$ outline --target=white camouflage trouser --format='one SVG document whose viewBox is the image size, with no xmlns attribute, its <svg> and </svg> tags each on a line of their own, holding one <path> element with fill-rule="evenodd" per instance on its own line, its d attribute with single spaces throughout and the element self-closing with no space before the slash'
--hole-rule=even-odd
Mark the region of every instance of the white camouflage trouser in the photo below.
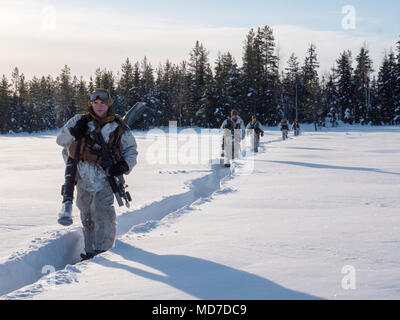
<svg viewBox="0 0 400 320">
<path fill-rule="evenodd" d="M 116 234 L 116 213 L 113 205 L 114 197 L 111 187 L 109 186 L 97 192 L 89 192 L 77 186 L 77 199 L 76 204 L 80 211 L 81 220 L 83 225 L 83 232 L 86 252 L 93 252 L 96 250 L 101 250 L 106 251 L 113 247 Z"/>
</svg>

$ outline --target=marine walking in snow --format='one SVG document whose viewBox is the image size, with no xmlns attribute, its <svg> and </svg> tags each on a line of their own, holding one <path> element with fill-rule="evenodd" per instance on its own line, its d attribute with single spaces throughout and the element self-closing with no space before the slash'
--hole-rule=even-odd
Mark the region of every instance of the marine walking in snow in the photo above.
<svg viewBox="0 0 400 320">
<path fill-rule="evenodd" d="M 234 159 L 239 157 L 241 152 L 241 142 L 245 135 L 245 126 L 243 121 L 240 117 L 234 108 L 231 112 L 231 117 L 227 119 L 222 123 L 221 127 L 224 131 L 223 139 L 222 144 L 222 151 L 221 156 L 224 160 L 224 164 L 226 167 L 230 167 L 230 161 Z M 227 147 L 231 145 L 233 147 Z"/>
<path fill-rule="evenodd" d="M 257 119 L 255 115 L 252 115 L 251 120 L 251 122 L 246 126 L 246 130 L 247 134 L 251 136 L 252 141 L 251 145 L 252 147 L 251 148 L 253 152 L 258 152 L 258 149 L 260 140 L 260 136 L 262 137 L 264 136 L 264 132 L 261 128 L 261 126 Z"/>
<path fill-rule="evenodd" d="M 109 250 L 114 244 L 116 233 L 116 215 L 114 207 L 114 195 L 126 195 L 121 188 L 120 183 L 124 183 L 123 176 L 129 174 L 135 165 L 138 153 L 136 141 L 129 129 L 120 116 L 116 115 L 112 106 L 112 100 L 108 91 L 103 89 L 98 89 L 90 95 L 88 113 L 75 115 L 64 125 L 57 137 L 57 144 L 63 147 L 63 157 L 66 163 L 71 159 L 77 159 L 75 182 L 77 189 L 77 199 L 76 204 L 80 211 L 80 217 L 82 222 L 86 254 L 81 254 L 82 260 L 90 259 L 97 254 Z M 68 211 L 64 211 L 59 220 L 64 223 L 69 221 Z M 72 198 L 64 196 L 64 207 L 68 203 L 72 207 Z"/>
<path fill-rule="evenodd" d="M 292 128 L 294 132 L 294 136 L 298 136 L 300 133 L 300 124 L 299 124 L 297 119 L 295 120 L 294 121 L 292 127 Z"/>
<path fill-rule="evenodd" d="M 282 133 L 282 139 L 285 140 L 288 138 L 289 125 L 286 119 L 282 119 L 279 125 L 280 129 Z"/>
</svg>

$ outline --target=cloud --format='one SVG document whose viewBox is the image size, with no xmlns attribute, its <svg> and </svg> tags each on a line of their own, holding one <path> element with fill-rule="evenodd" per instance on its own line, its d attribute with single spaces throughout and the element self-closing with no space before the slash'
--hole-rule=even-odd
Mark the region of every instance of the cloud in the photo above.
<svg viewBox="0 0 400 320">
<path fill-rule="evenodd" d="M 34 75 L 38 76 L 50 74 L 56 77 L 65 63 L 70 66 L 73 74 L 89 79 L 97 67 L 108 68 L 116 73 L 125 59 L 129 56 L 133 61 L 141 60 L 145 55 L 154 66 L 168 59 L 175 63 L 187 60 L 196 40 L 201 41 L 210 52 L 210 59 L 213 63 L 219 52 L 230 51 L 236 58 L 237 62 L 241 64 L 243 43 L 249 28 L 223 27 L 202 27 L 174 22 L 160 16 L 131 12 L 121 12 L 116 9 L 107 9 L 100 7 L 90 7 L 65 4 L 50 5 L 46 2 L 38 1 L 5 1 L 0 12 L 0 40 L 3 45 L 0 63 L 0 72 L 10 75 L 14 67 L 18 66 L 28 79 Z M 273 25 L 275 37 L 279 45 L 283 68 L 292 51 L 303 61 L 308 45 L 312 42 L 316 45 L 322 71 L 328 71 L 333 65 L 340 52 L 350 48 L 356 55 L 364 40 L 368 42 L 375 63 L 379 63 L 384 49 L 388 49 L 393 43 L 369 36 L 356 36 L 351 33 L 313 30 L 291 25 Z"/>
<path fill-rule="evenodd" d="M 320 73 L 328 72 L 334 65 L 336 60 L 341 52 L 345 50 L 351 50 L 355 59 L 361 48 L 365 42 L 370 50 L 370 55 L 374 62 L 376 70 L 381 62 L 384 51 L 389 49 L 394 45 L 394 41 L 390 41 L 374 36 L 362 35 L 355 35 L 354 33 L 345 31 L 340 32 L 334 31 L 325 31 L 313 30 L 296 26 L 287 25 L 273 26 L 275 36 L 279 44 L 281 51 L 281 58 L 285 64 L 293 51 L 299 57 L 301 62 L 303 62 L 310 43 L 314 43 L 317 48 L 318 59 L 320 63 Z"/>
</svg>

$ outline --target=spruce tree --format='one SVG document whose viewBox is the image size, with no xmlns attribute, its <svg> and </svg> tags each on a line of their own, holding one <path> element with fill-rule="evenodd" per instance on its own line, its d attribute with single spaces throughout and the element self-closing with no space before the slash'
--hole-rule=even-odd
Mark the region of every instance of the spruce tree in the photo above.
<svg viewBox="0 0 400 320">
<path fill-rule="evenodd" d="M 354 93 L 354 119 L 355 123 L 360 123 L 364 124 L 368 123 L 368 114 L 371 107 L 371 98 L 370 77 L 373 70 L 372 65 L 372 61 L 369 56 L 369 51 L 364 45 L 361 49 L 359 54 L 356 58 L 357 64 L 356 68 L 354 72 L 354 86 L 355 84 Z"/>
<path fill-rule="evenodd" d="M 190 54 L 190 57 L 188 65 L 189 67 L 188 71 L 190 76 L 190 104 L 187 110 L 185 110 L 186 124 L 188 125 L 207 126 L 214 112 L 211 108 L 211 102 L 210 104 L 213 77 L 208 57 L 209 53 L 199 41 L 196 42 L 195 46 Z"/>
<path fill-rule="evenodd" d="M 235 108 L 237 109 L 241 109 L 239 103 L 239 94 L 240 96 L 239 86 L 240 76 L 238 67 L 232 55 L 229 52 L 224 54 L 219 54 L 216 62 L 213 95 L 214 112 L 211 123 L 211 127 L 219 127 L 222 123 L 229 115 L 231 110 Z M 248 114 L 244 113 L 241 117 L 248 118 Z"/>
<path fill-rule="evenodd" d="M 57 79 L 56 105 L 56 126 L 61 127 L 67 121 L 77 113 L 77 107 L 74 94 L 75 91 L 73 86 L 70 69 L 66 64 L 61 71 L 61 75 Z"/>
<path fill-rule="evenodd" d="M 143 115 L 141 124 L 141 128 L 147 128 L 155 123 L 155 120 L 157 112 L 155 104 L 154 95 L 155 84 L 154 73 L 152 65 L 148 62 L 147 57 L 144 57 L 140 65 L 140 75 L 139 82 L 136 89 L 139 96 L 140 101 L 145 102 L 147 106 L 146 112 Z"/>
<path fill-rule="evenodd" d="M 394 53 L 391 51 L 388 56 L 386 53 L 379 71 L 378 78 L 378 105 L 380 110 L 382 114 L 382 120 L 384 124 L 394 124 L 395 120 L 395 89 L 397 85 L 396 70 L 396 61 Z"/>
<path fill-rule="evenodd" d="M 12 76 L 12 100 L 10 109 L 11 125 L 11 130 L 14 132 L 21 132 L 26 131 L 31 132 L 31 114 L 27 100 L 28 96 L 28 87 L 23 73 L 19 74 L 19 70 L 16 66 L 13 71 Z"/>
<path fill-rule="evenodd" d="M 5 75 L 3 75 L 0 84 L 0 115 L 1 113 L 0 121 L 0 133 L 7 133 L 11 128 L 10 118 L 11 98 L 10 84 L 8 81 Z"/>
<path fill-rule="evenodd" d="M 337 66 L 335 70 L 336 76 L 336 80 L 338 96 L 338 106 L 340 113 L 340 119 L 347 123 L 353 124 L 355 118 L 354 117 L 354 88 L 353 79 L 352 56 L 351 51 L 348 50 L 341 53 L 339 58 L 336 60 Z"/>
<path fill-rule="evenodd" d="M 325 124 L 335 128 L 338 124 L 339 116 L 340 112 L 338 108 L 338 93 L 336 87 L 335 80 L 335 76 L 333 72 L 331 72 L 328 77 L 328 80 L 325 86 L 324 91 L 324 99 L 326 104 L 326 108 Z"/>
<path fill-rule="evenodd" d="M 157 78 L 155 84 L 154 95 L 154 108 L 157 113 L 155 119 L 154 125 L 162 125 L 167 126 L 170 120 L 177 120 L 173 119 L 172 102 L 172 94 L 171 90 L 172 88 L 171 79 L 172 81 L 173 66 L 171 62 L 167 60 L 164 66 L 160 64 L 157 70 Z"/>
<path fill-rule="evenodd" d="M 312 119 L 311 121 L 313 122 L 315 131 L 317 131 L 319 126 L 321 125 L 321 115 L 322 117 L 321 107 L 323 104 L 323 97 L 322 90 L 319 83 L 318 79 L 313 79 L 315 80 L 310 80 L 306 82 L 306 87 L 305 87 L 307 94 L 307 99 L 305 100 L 304 111 L 304 117 L 307 119 Z"/>
<path fill-rule="evenodd" d="M 56 87 L 53 80 L 50 75 L 46 77 L 42 77 L 41 82 L 41 92 L 43 92 L 44 101 L 42 121 L 43 125 L 46 129 L 56 129 L 56 116 L 55 97 Z"/>
<path fill-rule="evenodd" d="M 261 45 L 262 69 L 262 93 L 260 97 L 260 104 L 262 107 L 263 113 L 263 117 L 268 124 L 273 125 L 277 124 L 280 119 L 280 117 L 277 111 L 278 105 L 281 100 L 280 93 L 279 72 L 278 67 L 279 59 L 275 53 L 276 47 L 272 28 L 268 26 L 264 26 L 263 28 L 259 28 L 257 38 L 261 37 L 262 40 Z"/>
<path fill-rule="evenodd" d="M 75 92 L 76 98 L 77 109 L 79 113 L 84 113 L 88 110 L 89 91 L 85 82 L 82 77 L 81 77 L 75 88 Z"/>
<path fill-rule="evenodd" d="M 302 68 L 302 73 L 301 82 L 299 83 L 300 99 L 301 102 L 299 110 L 299 114 L 300 120 L 307 122 L 315 122 L 314 115 L 316 114 L 314 108 L 314 101 L 318 91 L 317 84 L 319 82 L 319 78 L 318 73 L 319 63 L 317 58 L 316 47 L 314 44 L 310 44 L 310 47 L 308 48 L 307 53 L 304 64 Z"/>
<path fill-rule="evenodd" d="M 35 75 L 28 85 L 28 90 L 27 107 L 30 113 L 30 127 L 28 131 L 39 131 L 47 129 L 42 125 L 42 115 L 43 117 L 42 111 L 44 102 L 43 98 L 43 94 L 41 91 L 40 81 Z"/>
<path fill-rule="evenodd" d="M 243 55 L 241 73 L 241 80 L 242 96 L 241 100 L 243 106 L 242 111 L 248 114 L 255 114 L 260 120 L 262 112 L 261 108 L 258 104 L 258 98 L 260 91 L 261 75 L 262 75 L 260 54 L 258 49 L 259 45 L 256 46 L 255 33 L 253 29 L 251 29 L 246 36 L 246 38 L 243 50 Z"/>
<path fill-rule="evenodd" d="M 394 123 L 396 124 L 400 124 L 400 39 L 397 43 L 397 48 L 396 46 L 397 52 L 396 61 L 395 76 L 395 80 L 396 82 L 394 92 L 394 113 L 395 111 L 394 119 Z"/>
<path fill-rule="evenodd" d="M 300 68 L 299 63 L 297 58 L 293 52 L 287 63 L 287 67 L 285 68 L 285 72 L 282 77 L 282 85 L 283 95 L 285 99 L 284 102 L 287 108 L 286 116 L 291 122 L 298 117 L 299 95 L 299 90 Z"/>
<path fill-rule="evenodd" d="M 134 91 L 134 71 L 133 66 L 130 61 L 128 57 L 125 62 L 122 64 L 121 69 L 121 76 L 118 85 L 118 94 L 124 96 L 124 97 L 126 101 L 129 106 L 133 106 L 137 101 L 135 99 L 133 89 Z"/>
</svg>

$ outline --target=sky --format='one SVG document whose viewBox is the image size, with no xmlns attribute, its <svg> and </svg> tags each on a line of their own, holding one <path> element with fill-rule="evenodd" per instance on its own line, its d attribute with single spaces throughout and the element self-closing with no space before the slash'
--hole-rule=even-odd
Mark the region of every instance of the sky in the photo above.
<svg viewBox="0 0 400 320">
<path fill-rule="evenodd" d="M 309 0 L 273 0 L 213 0 L 192 1 L 174 0 L 129 1 L 125 0 L 104 1 L 74 0 L 0 0 L 0 77 L 3 73 L 10 78 L 13 68 L 17 66 L 27 79 L 48 74 L 57 76 L 65 64 L 69 65 L 72 74 L 88 80 L 98 67 L 112 71 L 116 74 L 128 56 L 133 63 L 146 56 L 155 68 L 168 59 L 176 64 L 187 59 L 197 39 L 209 50 L 210 63 L 214 64 L 219 52 L 231 52 L 241 66 L 244 38 L 251 28 L 268 25 L 273 28 L 280 60 L 280 69 L 284 68 L 292 52 L 302 61 L 311 42 L 316 45 L 320 66 L 320 75 L 330 71 L 341 51 L 351 49 L 355 57 L 364 43 L 366 43 L 377 70 L 385 52 L 391 49 L 400 38 L 400 0 L 373 1 L 369 0 L 322 0 L 317 2 Z"/>
</svg>

